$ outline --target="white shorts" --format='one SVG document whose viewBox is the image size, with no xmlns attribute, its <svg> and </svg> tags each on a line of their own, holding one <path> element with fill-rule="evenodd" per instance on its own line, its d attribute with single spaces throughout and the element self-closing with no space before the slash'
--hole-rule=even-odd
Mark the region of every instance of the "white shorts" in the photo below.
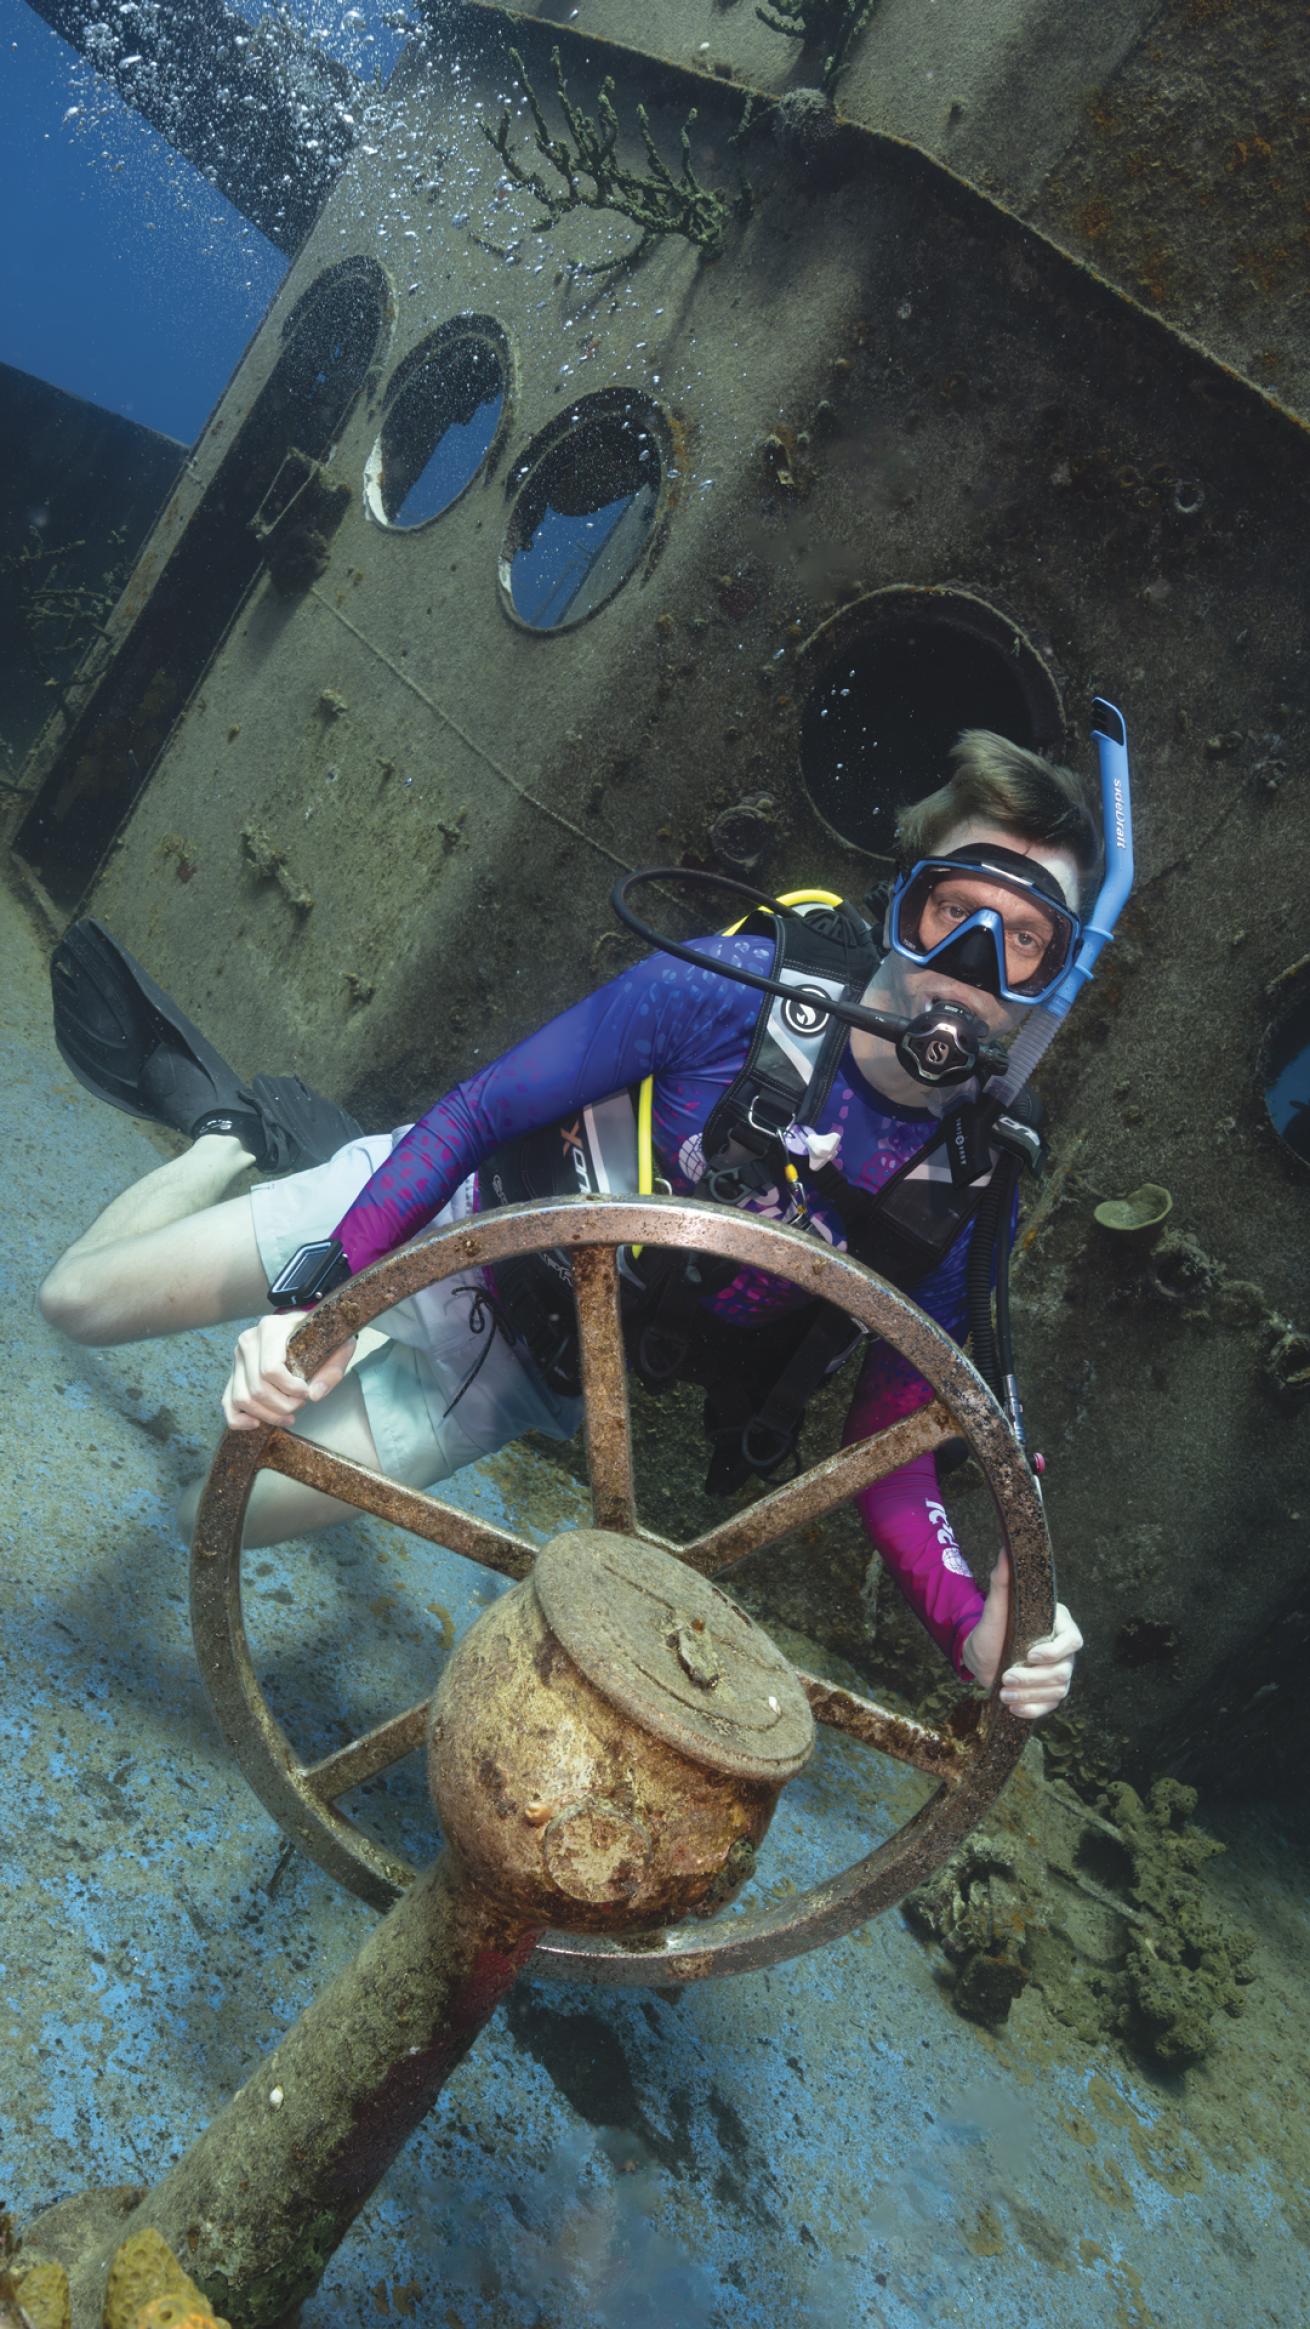
<svg viewBox="0 0 1310 2329">
<path fill-rule="evenodd" d="M 485 1274 L 466 1270 L 381 1314 L 374 1326 L 389 1338 L 354 1369 L 383 1471 L 410 1486 L 427 1486 L 533 1430 L 561 1439 L 571 1437 L 580 1420 L 581 1402 L 550 1392 L 519 1345 L 510 1342 L 482 1306 L 483 1330 L 476 1333 L 470 1321 Z M 387 1134 L 360 1136 L 319 1167 L 251 1188 L 250 1197 L 260 1259 L 271 1280 L 302 1244 L 330 1236 L 356 1196 L 409 1127 Z M 473 1206 L 472 1180 L 462 1185 L 422 1235 L 467 1217 Z"/>
</svg>

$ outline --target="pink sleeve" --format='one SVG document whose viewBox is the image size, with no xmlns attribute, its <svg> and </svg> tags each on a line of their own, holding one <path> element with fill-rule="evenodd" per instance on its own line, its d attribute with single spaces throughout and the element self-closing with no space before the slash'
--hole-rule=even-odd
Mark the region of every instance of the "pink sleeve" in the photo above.
<svg viewBox="0 0 1310 2329">
<path fill-rule="evenodd" d="M 963 1646 L 982 1614 L 984 1599 L 958 1546 L 941 1498 L 935 1456 L 929 1452 L 864 1490 L 856 1500 L 869 1537 L 911 1608 L 963 1679 L 973 1679 L 962 1659 Z M 932 1395 L 928 1385 L 881 1345 L 869 1353 L 842 1434 L 846 1444 L 883 1429 L 927 1403 Z"/>
</svg>

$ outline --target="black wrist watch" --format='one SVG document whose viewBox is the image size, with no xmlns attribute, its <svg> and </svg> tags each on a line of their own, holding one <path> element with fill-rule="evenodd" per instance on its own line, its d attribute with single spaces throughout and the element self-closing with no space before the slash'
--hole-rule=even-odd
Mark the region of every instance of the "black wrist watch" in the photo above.
<svg viewBox="0 0 1310 2329">
<path fill-rule="evenodd" d="M 338 1240 L 331 1238 L 305 1244 L 297 1250 L 267 1289 L 271 1310 L 278 1311 L 308 1309 L 345 1282 L 352 1274 L 344 1249 Z"/>
</svg>

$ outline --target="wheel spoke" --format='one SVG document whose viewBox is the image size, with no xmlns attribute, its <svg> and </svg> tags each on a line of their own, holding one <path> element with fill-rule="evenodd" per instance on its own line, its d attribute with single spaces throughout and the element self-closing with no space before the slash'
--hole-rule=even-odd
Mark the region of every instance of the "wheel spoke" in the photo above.
<svg viewBox="0 0 1310 2329">
<path fill-rule="evenodd" d="M 303 1784 L 316 1798 L 326 1804 L 407 1757 L 423 1744 L 430 1702 L 426 1700 L 383 1723 L 317 1763 L 304 1767 L 299 1775 Z"/>
<path fill-rule="evenodd" d="M 617 1254 L 613 1247 L 588 1246 L 575 1250 L 570 1257 L 578 1314 L 584 1408 L 584 1426 L 595 1527 L 634 1534 L 636 1525 L 630 1414 L 621 1323 Z"/>
<path fill-rule="evenodd" d="M 799 1668 L 796 1672 L 816 1720 L 943 1781 L 958 1781 L 965 1771 L 965 1752 L 962 1740 L 948 1733 L 937 1732 Z"/>
<path fill-rule="evenodd" d="M 944 1406 L 935 1400 L 881 1433 L 853 1443 L 679 1550 L 679 1559 L 708 1576 L 805 1524 L 811 1523 L 873 1483 L 956 1435 L 956 1427 Z"/>
<path fill-rule="evenodd" d="M 347 1458 L 279 1429 L 273 1433 L 262 1456 L 263 1465 L 337 1500 L 395 1524 L 418 1536 L 517 1580 L 529 1574 L 537 1546 L 509 1530 L 494 1527 L 462 1509 L 391 1480 Z"/>
</svg>

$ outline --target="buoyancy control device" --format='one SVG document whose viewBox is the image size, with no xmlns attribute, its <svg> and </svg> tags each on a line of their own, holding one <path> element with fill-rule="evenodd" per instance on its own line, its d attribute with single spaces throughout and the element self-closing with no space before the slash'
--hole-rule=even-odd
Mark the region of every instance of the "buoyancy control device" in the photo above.
<svg viewBox="0 0 1310 2329">
<path fill-rule="evenodd" d="M 945 1114 L 912 1157 L 874 1194 L 856 1189 L 798 1137 L 798 1128 L 818 1118 L 847 1043 L 850 1021 L 830 1008 L 857 1005 L 882 957 L 872 928 L 852 906 L 827 892 L 806 890 L 772 902 L 735 926 L 732 934 L 771 936 L 774 948 L 768 1005 L 760 1010 L 744 1065 L 706 1123 L 697 1198 L 744 1206 L 777 1187 L 790 1225 L 806 1228 L 812 1198 L 827 1200 L 843 1224 L 848 1250 L 907 1293 L 925 1279 L 976 1215 L 970 1313 L 974 1343 L 999 1399 L 1013 1382 L 1012 1362 L 1001 1365 L 992 1318 L 992 1287 L 1005 1274 L 1019 1158 L 1036 1166 L 1041 1143 L 1026 1096 L 1007 1110 L 974 1096 Z M 864 1339 L 845 1312 L 818 1302 L 746 1330 L 717 1320 L 708 1305 L 738 1272 L 734 1263 L 659 1248 L 619 1254 L 625 1336 L 632 1367 L 650 1390 L 696 1381 L 707 1391 L 704 1420 L 713 1451 L 706 1488 L 726 1495 L 752 1476 L 770 1477 L 794 1462 L 805 1405 Z M 615 1094 L 562 1123 L 505 1144 L 480 1169 L 481 1202 L 499 1205 L 560 1196 L 650 1193 L 656 1185 L 650 1135 L 651 1083 Z M 571 1396 L 580 1386 L 576 1325 L 566 1253 L 554 1250 L 496 1265 L 497 1306 L 552 1390 Z M 1016 1394 L 1006 1403 L 1021 1432 Z"/>
</svg>

